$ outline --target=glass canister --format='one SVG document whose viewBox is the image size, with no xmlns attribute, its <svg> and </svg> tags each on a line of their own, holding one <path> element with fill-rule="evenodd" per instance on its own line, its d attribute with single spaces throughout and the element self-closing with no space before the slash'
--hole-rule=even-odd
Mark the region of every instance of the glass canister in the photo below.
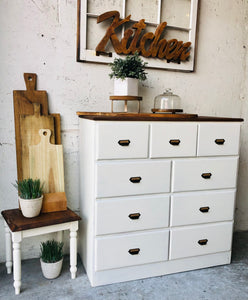
<svg viewBox="0 0 248 300">
<path fill-rule="evenodd" d="M 179 96 L 172 93 L 171 89 L 166 89 L 166 91 L 162 94 L 159 95 L 155 97 L 154 102 L 154 107 L 152 110 L 152 112 L 170 112 L 174 113 L 176 112 L 180 112 L 184 111 L 180 108 L 180 104 L 181 100 Z"/>
</svg>

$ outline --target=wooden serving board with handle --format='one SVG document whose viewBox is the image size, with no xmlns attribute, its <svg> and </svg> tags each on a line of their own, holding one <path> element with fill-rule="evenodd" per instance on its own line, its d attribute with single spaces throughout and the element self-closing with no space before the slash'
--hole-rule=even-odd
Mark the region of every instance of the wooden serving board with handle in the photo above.
<svg viewBox="0 0 248 300">
<path fill-rule="evenodd" d="M 50 115 L 46 115 L 44 116 L 40 114 L 40 103 L 33 103 L 34 115 L 20 115 L 20 123 L 21 145 L 21 155 L 22 171 L 22 175 L 23 179 L 30 178 L 29 153 L 29 146 L 39 144 L 40 140 L 39 130 L 43 128 L 51 129 L 51 137 L 50 141 L 54 144 L 55 143 L 54 124 L 54 117 Z"/>
<path fill-rule="evenodd" d="M 64 192 L 64 175 L 63 152 L 63 145 L 54 145 L 50 143 L 51 131 L 50 129 L 39 129 L 40 143 L 37 145 L 33 145 L 29 146 L 29 159 L 30 173 L 30 177 L 34 179 L 39 178 L 44 185 L 44 193 L 49 193 Z"/>
<path fill-rule="evenodd" d="M 48 106 L 47 91 L 37 91 L 36 89 L 37 75 L 33 73 L 24 73 L 24 78 L 26 86 L 26 90 L 17 90 L 13 91 L 14 106 L 15 128 L 16 149 L 17 165 L 17 170 L 18 180 L 23 179 L 22 152 L 22 137 L 20 127 L 20 115 L 34 115 L 34 108 L 33 103 L 40 103 L 40 111 L 41 115 L 48 116 Z M 55 125 L 55 142 L 60 145 L 61 142 L 60 127 L 60 114 L 51 114 L 55 119 L 54 123 Z"/>
</svg>

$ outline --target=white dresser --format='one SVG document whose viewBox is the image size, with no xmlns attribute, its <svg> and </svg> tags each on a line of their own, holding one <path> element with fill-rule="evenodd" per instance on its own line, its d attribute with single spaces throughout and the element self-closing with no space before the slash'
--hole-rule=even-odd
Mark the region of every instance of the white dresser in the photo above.
<svg viewBox="0 0 248 300">
<path fill-rule="evenodd" d="M 79 235 L 80 254 L 91 284 L 93 286 L 167 274 L 230 263 L 231 253 L 234 211 L 239 152 L 240 119 L 196 117 L 184 121 L 148 114 L 142 114 L 141 122 L 138 115 L 128 118 L 128 115 L 91 114 L 79 113 L 80 121 L 80 208 L 82 220 Z"/>
</svg>

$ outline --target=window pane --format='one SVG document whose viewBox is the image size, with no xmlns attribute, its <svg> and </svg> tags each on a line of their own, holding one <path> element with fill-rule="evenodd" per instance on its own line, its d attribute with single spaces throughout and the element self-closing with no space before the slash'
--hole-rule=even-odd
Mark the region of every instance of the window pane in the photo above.
<svg viewBox="0 0 248 300">
<path fill-rule="evenodd" d="M 122 16 L 122 12 L 123 0 L 103 0 L 105 1 L 99 0 L 88 0 L 87 3 L 88 6 L 87 11 L 89 13 L 95 14 L 99 15 L 108 11 L 115 10 L 119 11 L 121 16 Z"/>
<path fill-rule="evenodd" d="M 91 50 L 95 50 L 96 47 L 104 36 L 108 27 L 112 24 L 112 18 L 111 20 L 107 20 L 101 23 L 97 24 L 97 19 L 95 18 L 88 17 L 87 22 L 87 43 L 86 48 Z M 105 48 L 106 53 L 107 52 L 114 52 L 111 41 L 109 40 Z M 119 39 L 120 41 L 121 39 L 121 29 L 117 28 L 115 31 Z"/>
<path fill-rule="evenodd" d="M 181 27 L 188 28 L 189 28 L 190 16 L 191 1 L 189 0 L 163 0 L 162 2 L 161 17 L 161 21 L 165 21 L 169 24 L 168 25 Z"/>
<path fill-rule="evenodd" d="M 131 19 L 137 21 L 141 19 L 145 19 L 145 21 L 153 23 L 157 23 L 158 7 L 158 1 L 156 0 L 145 0 L 147 1 L 141 0 L 126 0 L 126 16 L 130 14 L 131 14 Z"/>
</svg>

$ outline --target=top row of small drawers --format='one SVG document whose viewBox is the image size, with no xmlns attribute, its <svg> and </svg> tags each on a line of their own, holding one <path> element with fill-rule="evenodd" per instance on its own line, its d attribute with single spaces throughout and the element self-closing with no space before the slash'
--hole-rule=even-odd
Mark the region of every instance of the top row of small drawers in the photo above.
<svg viewBox="0 0 248 300">
<path fill-rule="evenodd" d="M 97 122 L 97 144 L 96 159 L 114 159 L 137 158 L 152 158 L 175 157 L 209 156 L 228 155 L 237 155 L 239 151 L 239 147 L 240 123 L 218 123 L 172 122 L 154 123 L 144 122 L 140 123 L 136 122 Z"/>
</svg>

